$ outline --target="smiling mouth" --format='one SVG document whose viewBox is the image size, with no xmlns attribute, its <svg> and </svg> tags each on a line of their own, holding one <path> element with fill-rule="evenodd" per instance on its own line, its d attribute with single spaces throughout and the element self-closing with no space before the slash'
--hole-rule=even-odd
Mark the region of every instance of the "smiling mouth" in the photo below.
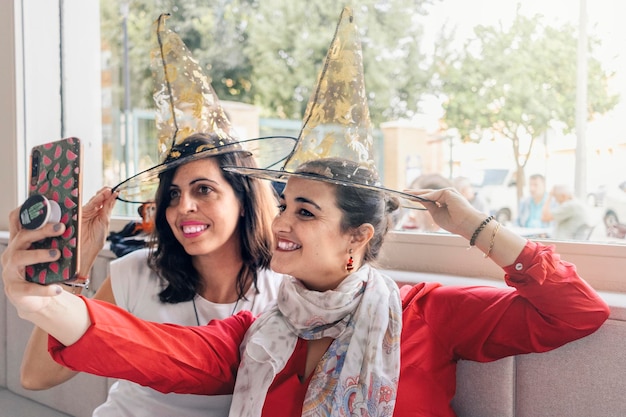
<svg viewBox="0 0 626 417">
<path fill-rule="evenodd" d="M 296 244 L 296 243 L 285 241 L 279 241 L 277 245 L 278 249 L 286 251 L 292 251 L 301 248 L 301 245 Z"/>
<path fill-rule="evenodd" d="M 183 234 L 188 235 L 194 235 L 202 232 L 208 228 L 208 226 L 206 225 L 190 225 L 186 226 L 183 226 L 182 229 Z"/>
</svg>

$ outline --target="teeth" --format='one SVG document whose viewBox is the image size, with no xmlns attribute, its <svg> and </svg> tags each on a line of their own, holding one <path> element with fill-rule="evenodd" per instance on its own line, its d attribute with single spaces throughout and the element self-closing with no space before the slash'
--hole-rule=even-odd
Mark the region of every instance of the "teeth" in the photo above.
<svg viewBox="0 0 626 417">
<path fill-rule="evenodd" d="M 200 232 L 206 229 L 208 227 L 205 225 L 194 225 L 190 226 L 184 226 L 182 227 L 183 233 L 187 234 L 191 234 Z"/>
<path fill-rule="evenodd" d="M 282 250 L 295 250 L 300 248 L 301 246 L 292 242 L 283 241 L 279 241 L 278 244 L 278 248 Z"/>
</svg>

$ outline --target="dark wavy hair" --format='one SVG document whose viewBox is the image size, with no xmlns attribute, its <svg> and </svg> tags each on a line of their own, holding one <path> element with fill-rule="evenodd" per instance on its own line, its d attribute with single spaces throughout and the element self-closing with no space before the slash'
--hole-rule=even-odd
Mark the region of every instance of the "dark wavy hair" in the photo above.
<svg viewBox="0 0 626 417">
<path fill-rule="evenodd" d="M 391 215 L 399 206 L 399 200 L 381 190 L 374 190 L 347 185 L 333 184 L 336 191 L 336 201 L 339 208 L 342 212 L 341 231 L 345 232 L 356 229 L 363 224 L 368 223 L 374 227 L 374 234 L 367 246 L 364 256 L 363 262 L 373 263 L 377 259 L 385 237 L 392 223 Z M 320 176 L 328 176 L 331 172 L 333 178 L 348 180 L 352 182 L 373 184 L 379 181 L 376 173 L 359 165 L 352 161 L 342 158 L 324 158 L 303 163 L 297 168 L 296 172 L 313 174 Z"/>
<path fill-rule="evenodd" d="M 232 188 L 243 209 L 243 215 L 239 221 L 239 235 L 243 265 L 237 277 L 237 292 L 239 298 L 243 298 L 248 277 L 252 277 L 253 286 L 257 286 L 257 269 L 269 267 L 273 246 L 273 235 L 271 231 L 271 222 L 277 210 L 276 198 L 269 182 L 228 172 L 222 171 L 223 176 Z M 191 257 L 175 237 L 166 219 L 166 210 L 170 203 L 169 191 L 177 168 L 162 172 L 159 176 L 159 184 L 155 198 L 156 204 L 155 227 L 152 237 L 153 248 L 148 258 L 148 265 L 168 284 L 159 294 L 160 300 L 165 303 L 176 303 L 190 300 L 203 289 L 203 281 L 192 264 Z M 230 165 L 257 168 L 254 158 L 242 152 L 232 152 L 219 155 L 206 155 L 215 159 L 220 167 Z M 196 133 L 187 138 L 178 146 L 184 153 L 184 149 L 194 149 L 203 144 L 216 145 L 220 140 L 219 136 Z"/>
</svg>

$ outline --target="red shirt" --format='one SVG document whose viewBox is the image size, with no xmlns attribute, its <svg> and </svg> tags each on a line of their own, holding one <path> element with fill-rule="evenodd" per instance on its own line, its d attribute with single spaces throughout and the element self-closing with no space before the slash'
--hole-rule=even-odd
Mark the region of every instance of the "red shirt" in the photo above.
<svg viewBox="0 0 626 417">
<path fill-rule="evenodd" d="M 594 332 L 609 316 L 608 306 L 577 274 L 574 265 L 560 260 L 550 247 L 529 241 L 515 263 L 505 269 L 505 280 L 512 288 L 442 286 L 435 283 L 424 283 L 403 289 L 403 324 L 401 344 L 401 373 L 394 416 L 455 416 L 450 404 L 455 392 L 457 360 L 491 361 L 515 354 L 547 351 Z M 145 322 L 110 304 L 85 299 L 92 322 L 84 337 L 72 346 L 64 347 L 51 337 L 49 348 L 55 360 L 74 370 L 130 380 L 164 392 L 203 394 L 219 394 L 232 393 L 239 360 L 239 346 L 247 329 L 255 319 L 250 312 L 243 312 L 222 321 L 213 321 L 206 326 L 191 327 Z M 303 401 L 310 378 L 301 382 L 306 360 L 306 341 L 299 339 L 292 357 L 271 385 L 263 409 L 263 416 L 300 416 Z"/>
</svg>

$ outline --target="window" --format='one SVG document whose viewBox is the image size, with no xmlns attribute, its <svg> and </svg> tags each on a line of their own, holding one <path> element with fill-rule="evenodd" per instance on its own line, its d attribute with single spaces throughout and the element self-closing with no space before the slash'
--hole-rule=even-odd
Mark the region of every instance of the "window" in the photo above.
<svg viewBox="0 0 626 417">
<path fill-rule="evenodd" d="M 487 192 L 492 174 L 501 173 L 498 195 L 511 207 L 511 227 L 516 227 L 518 191 L 528 196 L 528 176 L 537 173 L 544 175 L 548 191 L 556 184 L 567 184 L 594 215 L 595 227 L 587 243 L 554 242 L 592 274 L 608 276 L 621 270 L 626 240 L 619 226 L 626 223 L 626 206 L 619 186 L 626 178 L 620 174 L 626 157 L 625 98 L 626 51 L 622 42 L 625 28 L 618 15 L 620 0 L 586 1 L 557 0 L 551 1 L 527 0 L 518 4 L 513 0 L 398 0 L 389 2 L 362 0 L 356 12 L 363 35 L 366 79 L 374 122 L 381 134 L 379 157 L 386 156 L 382 173 L 386 185 L 401 188 L 421 173 L 439 173 L 449 178 L 467 176 L 479 192 Z M 173 13 L 167 25 L 180 34 L 209 73 L 222 101 L 236 108 L 241 102 L 257 109 L 251 125 L 242 117 L 234 122 L 248 136 L 296 131 L 339 12 L 334 1 L 318 6 L 304 2 L 273 2 L 271 11 L 267 2 L 236 0 L 211 5 L 198 1 L 101 1 L 99 66 L 102 152 L 93 166 L 103 166 L 102 183 L 112 185 L 156 162 L 151 119 L 151 81 L 147 63 L 151 24 L 162 10 Z M 81 66 L 65 65 L 62 94 L 78 90 L 79 94 L 65 97 L 60 117 L 50 99 L 26 102 L 25 117 L 43 124 L 36 137 L 49 135 L 51 125 L 40 120 L 69 117 L 84 111 L 85 95 L 92 91 L 83 87 L 82 79 L 66 75 Z M 44 84 L 28 51 L 36 43 L 49 42 L 33 32 L 34 23 L 25 30 L 24 89 L 39 92 L 38 97 L 55 97 L 61 89 L 49 81 L 63 78 L 51 69 L 51 78 Z M 390 244 L 417 248 L 424 244 L 422 253 L 431 253 L 439 246 L 464 247 L 455 237 L 397 232 L 390 237 Z M 575 104 L 584 98 L 577 91 L 579 16 L 580 5 L 586 9 L 586 34 L 588 38 L 586 105 Z M 64 55 L 85 48 L 76 34 L 68 35 L 75 24 L 65 19 L 61 38 Z M 431 262 L 418 268 L 445 271 L 449 266 L 435 256 L 410 262 Z M 47 3 L 49 15 L 82 7 L 72 2 Z M 610 288 L 620 289 L 619 278 L 606 278 Z M 20 19 L 30 23 L 36 14 L 28 9 Z M 120 206 L 119 214 L 134 215 L 137 209 Z M 511 40 L 499 52 L 495 46 L 506 37 Z M 469 274 L 484 268 L 468 262 Z M 517 110 L 511 114 L 497 119 L 511 107 Z M 406 267 L 401 259 L 393 261 L 400 267 Z M 25 135 L 32 141 L 34 128 Z M 610 272 L 600 264 L 613 266 Z"/>
<path fill-rule="evenodd" d="M 558 183 L 570 186 L 574 198 L 587 207 L 592 241 L 624 243 L 617 228 L 626 223 L 626 204 L 620 201 L 618 168 L 626 156 L 626 136 L 619 117 L 624 111 L 624 47 L 616 40 L 623 39 L 623 26 L 614 17 L 615 1 L 594 2 L 546 1 L 474 1 L 450 0 L 432 1 L 408 0 L 383 3 L 371 0 L 355 10 L 363 31 L 366 79 L 374 122 L 381 127 L 380 155 L 388 162 L 381 171 L 386 185 L 403 189 L 419 174 L 440 173 L 450 178 L 467 176 L 492 213 L 517 228 L 519 200 L 529 195 L 528 178 L 535 173 L 545 177 L 545 193 Z M 114 184 L 156 163 L 156 148 L 151 121 L 151 82 L 148 62 L 152 21 L 164 10 L 173 14 L 167 25 L 181 36 L 212 78 L 214 86 L 227 109 L 231 102 L 243 102 L 259 108 L 256 132 L 246 129 L 248 135 L 297 134 L 301 115 L 332 33 L 331 28 L 340 10 L 335 6 L 324 12 L 308 5 L 298 6 L 300 15 L 314 15 L 312 24 L 302 24 L 296 14 L 279 29 L 267 24 L 268 16 L 287 16 L 287 4 L 267 5 L 237 1 L 209 7 L 198 2 L 117 1 L 101 1 L 104 176 L 106 184 Z M 579 33 L 584 33 L 590 46 L 586 51 L 586 70 L 577 54 Z M 409 26 L 388 28 L 394 13 L 411 13 Z M 319 35 L 314 41 L 306 34 L 317 23 Z M 585 85 L 575 76 L 581 69 L 589 74 Z M 269 77 L 273 73 L 286 73 L 296 81 Z M 398 64 L 395 72 L 381 69 L 380 64 Z M 280 97 L 269 93 L 287 84 Z M 549 236 L 555 225 L 554 220 L 544 231 Z M 576 94 L 586 88 L 586 99 Z M 294 70 L 308 68 L 304 76 Z M 275 66 L 262 71 L 255 66 Z M 383 36 L 382 27 L 393 32 Z M 586 23 L 579 18 L 585 9 Z M 133 214 L 136 210 L 127 208 L 123 212 Z M 420 45 L 407 48 L 412 41 Z"/>
</svg>

